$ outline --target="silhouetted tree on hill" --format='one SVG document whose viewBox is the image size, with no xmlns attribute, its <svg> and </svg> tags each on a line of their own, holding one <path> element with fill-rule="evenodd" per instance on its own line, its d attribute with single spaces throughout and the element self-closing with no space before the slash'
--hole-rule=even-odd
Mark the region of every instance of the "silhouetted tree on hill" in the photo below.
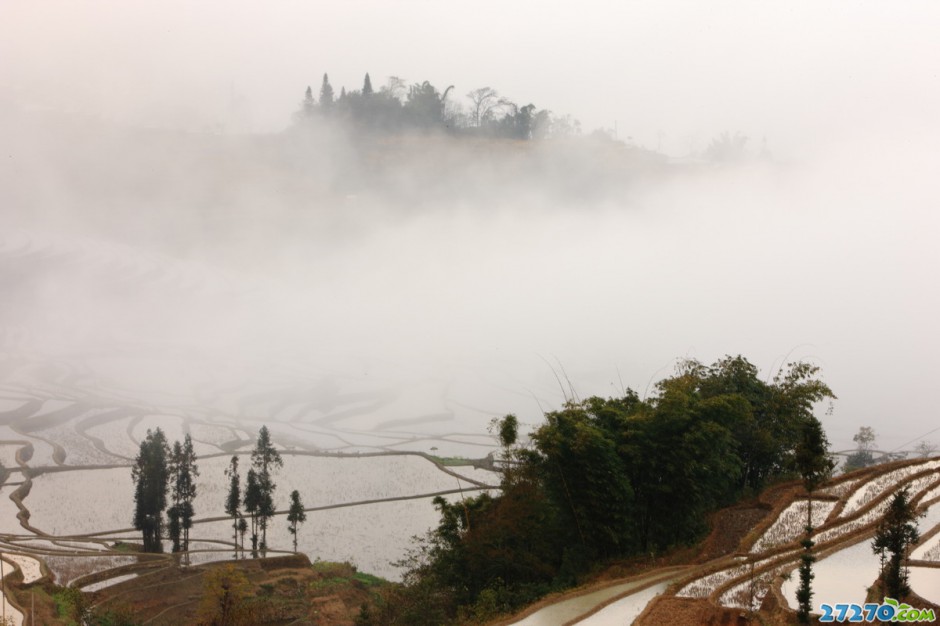
<svg viewBox="0 0 940 626">
<path fill-rule="evenodd" d="M 308 117 L 312 115 L 315 111 L 315 103 L 312 91 L 312 89 L 309 85 L 306 90 L 303 102 L 302 109 L 303 114 Z"/>
<path fill-rule="evenodd" d="M 196 495 L 196 488 L 195 479 L 199 474 L 191 436 L 187 432 L 182 446 L 178 441 L 174 443 L 169 462 L 170 484 L 173 504 L 168 513 L 170 520 L 170 537 L 173 543 L 173 552 L 188 551 L 189 531 L 192 526 L 194 514 L 193 502 Z"/>
<path fill-rule="evenodd" d="M 165 435 L 159 427 L 152 431 L 148 429 L 146 437 L 142 442 L 132 470 L 132 479 L 135 484 L 135 511 L 133 523 L 135 529 L 142 531 L 143 541 L 143 551 L 148 552 L 162 552 L 163 514 L 167 504 L 167 490 L 169 478 L 168 458 L 169 450 Z"/>
<path fill-rule="evenodd" d="M 319 96 L 320 108 L 327 111 L 331 109 L 334 103 L 334 94 L 333 89 L 329 82 L 328 75 L 324 73 Z"/>
<path fill-rule="evenodd" d="M 293 490 L 290 495 L 290 506 L 287 518 L 289 525 L 288 531 L 293 535 L 293 548 L 295 553 L 297 552 L 298 526 L 306 521 L 306 514 L 298 490 Z"/>
<path fill-rule="evenodd" d="M 874 446 L 876 437 L 874 430 L 870 427 L 866 426 L 861 426 L 857 434 L 853 436 L 853 440 L 858 446 L 856 451 L 847 458 L 843 468 L 846 472 L 870 466 L 876 463 L 872 450 Z"/>
<path fill-rule="evenodd" d="M 256 473 L 259 492 L 258 510 L 257 515 L 262 535 L 260 546 L 262 550 L 267 550 L 266 533 L 268 522 L 274 515 L 275 511 L 273 496 L 276 487 L 272 475 L 273 471 L 283 466 L 282 458 L 271 441 L 270 434 L 266 426 L 261 426 L 255 448 L 251 454 L 253 468 Z"/>
<path fill-rule="evenodd" d="M 238 468 L 239 459 L 237 455 L 233 455 L 230 461 L 229 467 L 224 471 L 229 480 L 229 491 L 226 498 L 225 511 L 233 520 L 233 535 L 236 546 L 238 545 L 238 538 L 241 501 L 241 495 L 240 478 Z"/>
</svg>

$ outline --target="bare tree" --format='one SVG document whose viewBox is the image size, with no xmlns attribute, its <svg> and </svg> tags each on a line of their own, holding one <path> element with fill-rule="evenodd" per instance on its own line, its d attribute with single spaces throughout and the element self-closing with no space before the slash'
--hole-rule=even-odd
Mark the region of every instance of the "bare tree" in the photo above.
<svg viewBox="0 0 940 626">
<path fill-rule="evenodd" d="M 405 80 L 396 76 L 390 76 L 387 80 L 386 85 L 381 87 L 380 91 L 394 99 L 401 101 L 406 96 L 408 88 Z"/>
<path fill-rule="evenodd" d="M 505 106 L 506 101 L 501 99 L 497 91 L 489 87 L 481 87 L 470 92 L 466 95 L 472 101 L 472 106 L 470 114 L 472 127 L 480 127 L 487 121 L 493 118 L 498 111 Z"/>
<path fill-rule="evenodd" d="M 919 457 L 926 458 L 932 456 L 938 451 L 938 445 L 926 440 L 921 440 L 915 448 L 915 451 Z"/>
</svg>

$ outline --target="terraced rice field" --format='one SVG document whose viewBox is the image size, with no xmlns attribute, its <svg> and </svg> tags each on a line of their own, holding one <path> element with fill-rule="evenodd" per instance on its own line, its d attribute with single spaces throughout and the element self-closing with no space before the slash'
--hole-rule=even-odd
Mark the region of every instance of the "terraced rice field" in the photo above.
<svg viewBox="0 0 940 626">
<path fill-rule="evenodd" d="M 290 490 L 299 490 L 309 518 L 300 529 L 297 546 L 312 559 L 348 560 L 364 570 L 397 579 L 402 571 L 391 563 L 402 559 L 416 535 L 423 535 L 439 521 L 431 500 L 436 493 L 455 499 L 498 483 L 498 474 L 485 469 L 439 466 L 429 455 L 483 458 L 496 448 L 485 427 L 496 414 L 458 408 L 470 400 L 452 394 L 445 379 L 399 372 L 379 377 L 373 369 L 363 374 L 362 362 L 339 354 L 324 371 L 322 359 L 270 351 L 261 361 L 255 353 L 238 359 L 194 353 L 187 345 L 139 346 L 136 338 L 117 330 L 101 339 L 94 353 L 62 349 L 54 355 L 36 347 L 44 342 L 25 328 L 0 327 L 0 462 L 9 472 L 0 489 L 0 546 L 8 573 L 19 568 L 25 585 L 46 577 L 63 584 L 98 586 L 132 575 L 139 558 L 127 552 L 120 542 L 140 542 L 139 533 L 132 529 L 133 499 L 131 464 L 148 429 L 161 428 L 171 442 L 188 434 L 193 438 L 200 471 L 190 563 L 234 558 L 236 549 L 223 505 L 228 485 L 224 472 L 233 453 L 241 456 L 242 484 L 259 427 L 268 425 L 285 465 L 276 475 L 275 507 L 280 511 L 267 529 L 270 552 L 291 551 L 294 539 L 287 531 L 286 512 Z M 0 257 L 7 271 L 37 272 L 47 265 L 67 273 L 73 269 L 103 292 L 129 285 L 155 304 L 164 299 L 234 297 L 224 278 L 133 250 L 78 241 L 33 240 L 29 234 L 0 233 Z"/>
<path fill-rule="evenodd" d="M 7 566 L 18 568 L 26 585 L 44 577 L 86 588 L 120 581 L 145 565 L 173 565 L 171 556 L 140 557 L 121 543 L 140 539 L 131 526 L 133 506 L 130 466 L 146 430 L 161 427 L 171 441 L 192 435 L 201 468 L 189 563 L 235 558 L 237 552 L 223 504 L 227 482 L 223 472 L 232 454 L 240 455 L 244 472 L 257 430 L 266 424 L 284 458 L 275 498 L 279 512 L 267 532 L 271 553 L 292 548 L 284 512 L 290 490 L 299 490 L 309 516 L 299 535 L 299 548 L 313 559 L 348 560 L 365 570 L 395 579 L 402 571 L 391 563 L 403 557 L 414 535 L 423 534 L 438 521 L 430 499 L 437 493 L 453 500 L 497 484 L 499 477 L 490 470 L 470 466 L 442 467 L 427 456 L 483 458 L 496 447 L 485 429 L 490 419 L 532 404 L 552 406 L 554 380 L 506 387 L 506 376 L 380 368 L 357 356 L 338 351 L 310 356 L 282 346 L 216 355 L 210 337 L 197 345 L 164 341 L 189 323 L 189 317 L 163 319 L 161 302 L 212 302 L 211 310 L 228 310 L 252 294 L 236 290 L 223 274 L 135 250 L 76 239 L 62 241 L 6 232 L 0 234 L 0 268 L 15 279 L 46 271 L 77 278 L 90 293 L 71 293 L 108 320 L 83 325 L 79 318 L 57 337 L 38 336 L 26 320 L 0 328 L 0 462 L 9 471 L 0 489 L 0 544 Z M 739 547 L 738 558 L 708 563 L 664 588 L 661 580 L 597 600 L 606 607 L 580 601 L 574 618 L 602 607 L 590 623 L 629 622 L 652 599 L 680 595 L 728 607 L 753 608 L 780 587 L 780 576 L 793 568 L 806 502 L 798 499 L 785 503 L 758 535 Z M 865 545 L 891 493 L 906 483 L 924 507 L 940 498 L 940 459 L 876 470 L 822 488 L 812 508 L 818 543 L 825 552 L 820 573 L 846 559 L 862 581 L 875 579 Z M 936 504 L 920 529 L 927 540 L 914 554 L 928 564 L 939 561 Z M 935 569 L 918 565 L 911 583 L 923 597 L 935 597 Z M 117 314 L 93 307 L 95 294 L 117 295 L 130 290 L 135 294 Z M 844 600 L 819 587 L 818 602 Z M 213 319 L 203 330 L 225 320 Z"/>
<path fill-rule="evenodd" d="M 132 539 L 133 488 L 129 458 L 148 429 L 161 427 L 169 436 L 195 435 L 199 468 L 193 550 L 199 544 L 198 561 L 232 558 L 234 547 L 230 521 L 225 519 L 224 502 L 228 486 L 225 474 L 233 449 L 247 468 L 252 445 L 247 430 L 232 418 L 230 424 L 222 424 L 218 415 L 200 422 L 190 415 L 158 411 L 148 414 L 143 407 L 134 407 L 130 416 L 124 402 L 103 403 L 92 408 L 87 401 L 70 413 L 67 401 L 57 401 L 50 412 L 45 401 L 37 418 L 54 421 L 48 428 L 32 429 L 30 407 L 25 400 L 7 411 L 24 415 L 11 424 L 21 443 L 5 443 L 8 451 L 33 446 L 34 454 L 11 469 L 9 486 L 0 488 L 0 539 L 44 561 L 56 581 L 67 584 L 79 576 L 130 563 L 133 556 L 99 557 L 119 537 Z M 360 442 L 355 432 L 343 430 L 341 435 L 276 423 L 271 429 L 280 442 L 285 467 L 276 473 L 275 505 L 282 513 L 271 522 L 267 541 L 272 552 L 293 547 L 284 516 L 290 490 L 298 489 L 308 509 L 308 521 L 299 534 L 299 547 L 313 558 L 349 560 L 366 570 L 394 578 L 401 574 L 390 563 L 403 557 L 414 535 L 423 534 L 436 523 L 437 515 L 430 501 L 434 493 L 458 497 L 498 483 L 496 473 L 471 467 L 441 467 L 428 457 L 401 451 L 415 436 L 365 433 Z M 340 447 L 367 451 L 341 454 L 318 445 L 340 439 Z M 21 506 L 29 513 L 25 524 L 16 518 Z M 18 488 L 21 505 L 9 497 Z M 395 520 L 395 524 L 375 525 L 381 519 Z M 50 453 L 37 455 L 35 449 L 47 449 Z M 431 440 L 446 445 L 447 437 Z"/>
</svg>

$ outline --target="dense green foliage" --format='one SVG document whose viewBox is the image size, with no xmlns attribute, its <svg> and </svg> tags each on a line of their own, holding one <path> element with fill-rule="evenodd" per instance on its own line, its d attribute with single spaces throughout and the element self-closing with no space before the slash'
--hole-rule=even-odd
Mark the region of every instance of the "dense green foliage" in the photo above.
<svg viewBox="0 0 940 626">
<path fill-rule="evenodd" d="M 673 376 L 658 383 L 653 397 L 643 399 L 628 389 L 621 398 L 570 400 L 561 410 L 549 412 L 526 446 L 515 445 L 515 417 L 508 416 L 497 428 L 503 446 L 501 494 L 486 494 L 452 503 L 439 498 L 434 502 L 442 515 L 440 525 L 411 557 L 404 587 L 385 606 L 376 623 L 440 623 L 454 617 L 483 618 L 514 609 L 551 590 L 575 583 L 595 562 L 668 549 L 700 538 L 710 512 L 763 488 L 769 481 L 800 475 L 813 481 L 825 474 L 828 456 L 815 456 L 825 439 L 809 442 L 813 433 L 822 433 L 812 409 L 818 401 L 835 398 L 828 386 L 817 378 L 818 368 L 804 363 L 789 364 L 770 382 L 761 381 L 756 367 L 741 357 L 727 357 L 708 367 L 695 361 L 682 362 Z"/>
<path fill-rule="evenodd" d="M 87 599 L 79 589 L 67 587 L 59 587 L 52 595 L 56 608 L 57 617 L 69 626 L 78 626 L 87 622 L 90 615 Z"/>
</svg>

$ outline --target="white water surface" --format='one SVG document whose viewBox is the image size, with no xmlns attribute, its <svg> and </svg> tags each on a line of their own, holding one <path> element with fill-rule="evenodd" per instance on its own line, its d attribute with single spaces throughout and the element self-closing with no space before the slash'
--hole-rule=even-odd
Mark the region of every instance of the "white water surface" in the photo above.
<svg viewBox="0 0 940 626">
<path fill-rule="evenodd" d="M 650 576 L 603 588 L 593 592 L 572 597 L 546 606 L 514 624 L 514 626 L 555 626 L 569 622 L 588 613 L 598 606 L 632 590 L 642 587 L 658 577 L 654 571 Z M 629 613 L 633 604 L 629 599 L 639 595 L 635 602 L 642 603 L 637 615 L 658 592 L 654 592 L 643 602 L 641 594 L 645 594 L 646 588 L 619 600 L 615 604 L 621 604 L 625 612 Z M 680 576 L 683 572 L 678 572 L 669 578 L 658 583 L 654 587 L 661 585 L 663 589 Z M 596 614 L 604 613 L 610 606 Z M 621 621 L 615 623 L 631 623 Z M 594 623 L 586 621 L 582 623 Z"/>
<path fill-rule="evenodd" d="M 836 552 L 819 560 L 814 566 L 815 577 L 813 581 L 814 594 L 812 600 L 813 612 L 821 612 L 821 603 L 865 603 L 867 588 L 877 579 L 880 565 L 878 557 L 872 552 L 870 538 Z M 796 592 L 799 586 L 799 578 L 795 569 L 789 580 L 783 583 L 782 593 L 791 608 L 797 607 Z"/>
<path fill-rule="evenodd" d="M 667 587 L 669 583 L 663 582 L 632 594 L 607 606 L 593 615 L 577 623 L 583 626 L 620 626 L 628 624 L 632 624 L 653 598 L 662 593 Z"/>
<path fill-rule="evenodd" d="M 911 589 L 921 597 L 935 604 L 940 604 L 940 568 L 918 567 L 911 567 L 909 571 L 909 584 Z"/>
</svg>

